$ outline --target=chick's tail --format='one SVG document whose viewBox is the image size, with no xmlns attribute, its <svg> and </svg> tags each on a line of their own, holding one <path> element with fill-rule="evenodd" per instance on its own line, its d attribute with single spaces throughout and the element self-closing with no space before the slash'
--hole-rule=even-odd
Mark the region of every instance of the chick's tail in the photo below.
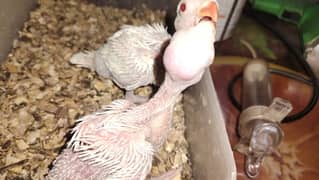
<svg viewBox="0 0 319 180">
<path fill-rule="evenodd" d="M 88 51 L 84 52 L 80 52 L 73 55 L 70 60 L 70 63 L 73 64 L 78 65 L 76 66 L 80 67 L 88 68 L 94 71 L 95 69 L 95 61 L 94 63 L 95 55 L 95 51 Z"/>
</svg>

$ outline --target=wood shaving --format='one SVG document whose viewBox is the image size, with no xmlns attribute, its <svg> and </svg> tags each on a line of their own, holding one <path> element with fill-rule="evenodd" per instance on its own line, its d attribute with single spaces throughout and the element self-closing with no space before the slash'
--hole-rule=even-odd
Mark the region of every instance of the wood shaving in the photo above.
<svg viewBox="0 0 319 180">
<path fill-rule="evenodd" d="M 141 25 L 147 23 L 164 21 L 165 12 L 149 10 L 145 7 L 128 10 L 111 7 L 99 7 L 84 1 L 70 0 L 66 1 L 62 0 L 51 1 L 47 0 L 39 0 L 37 9 L 30 13 L 30 17 L 19 34 L 19 38 L 14 42 L 14 46 L 6 61 L 0 66 L 0 118 L 0 179 L 43 179 L 49 169 L 50 165 L 65 145 L 69 134 L 77 118 L 95 111 L 103 105 L 109 104 L 112 100 L 124 97 L 123 92 L 109 80 L 102 79 L 95 73 L 88 70 L 71 65 L 68 61 L 73 54 L 82 50 L 91 50 L 99 48 L 106 40 L 111 35 L 123 24 Z M 167 141 L 160 152 L 155 156 L 151 175 L 155 176 L 174 168 L 183 167 L 182 174 L 175 179 L 191 179 L 191 169 L 188 151 L 188 144 L 184 137 L 184 115 L 182 101 L 180 100 L 175 107 L 174 111 L 173 126 Z M 150 93 L 150 86 L 138 91 Z"/>
</svg>

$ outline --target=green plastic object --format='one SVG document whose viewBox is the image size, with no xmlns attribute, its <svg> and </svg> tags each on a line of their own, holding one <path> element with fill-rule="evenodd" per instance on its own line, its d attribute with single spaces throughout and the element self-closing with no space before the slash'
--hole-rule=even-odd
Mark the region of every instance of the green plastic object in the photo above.
<svg viewBox="0 0 319 180">
<path fill-rule="evenodd" d="M 305 47 L 314 45 L 319 43 L 319 3 L 307 0 L 250 0 L 253 9 L 265 12 L 276 16 L 280 19 L 288 22 L 296 24 L 299 28 L 303 41 Z"/>
<path fill-rule="evenodd" d="M 305 10 L 303 15 L 298 25 L 302 33 L 302 37 L 305 45 L 312 46 L 319 43 L 319 4 L 317 4 L 313 6 L 308 6 Z"/>
</svg>

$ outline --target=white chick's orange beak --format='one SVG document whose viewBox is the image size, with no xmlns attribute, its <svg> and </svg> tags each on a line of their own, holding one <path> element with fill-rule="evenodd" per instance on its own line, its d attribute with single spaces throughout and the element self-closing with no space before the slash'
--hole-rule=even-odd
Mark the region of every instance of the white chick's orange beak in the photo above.
<svg viewBox="0 0 319 180">
<path fill-rule="evenodd" d="M 212 22 L 216 27 L 216 25 L 218 18 L 218 8 L 217 3 L 216 1 L 208 0 L 209 1 L 205 1 L 201 7 L 198 12 L 199 21 L 204 20 L 208 20 L 212 21 Z"/>
</svg>

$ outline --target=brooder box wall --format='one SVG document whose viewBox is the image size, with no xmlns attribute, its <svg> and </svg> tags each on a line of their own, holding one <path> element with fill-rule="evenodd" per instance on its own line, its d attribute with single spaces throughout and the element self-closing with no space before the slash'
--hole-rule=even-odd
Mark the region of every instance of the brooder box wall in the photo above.
<svg viewBox="0 0 319 180">
<path fill-rule="evenodd" d="M 0 30 L 0 64 L 5 59 L 7 55 L 10 51 L 14 38 L 16 38 L 18 34 L 17 34 L 19 30 L 27 19 L 29 14 L 29 11 L 36 6 L 36 1 L 34 0 L 1 0 L 0 3 L 0 23 L 1 21 Z"/>
<path fill-rule="evenodd" d="M 225 122 L 216 92 L 209 70 L 207 69 L 202 79 L 199 83 L 185 91 L 184 96 L 184 106 L 186 126 L 187 128 L 186 133 L 186 137 L 190 145 L 190 149 L 189 150 L 191 155 L 192 167 L 194 179 L 203 180 L 236 180 L 236 167 L 232 151 L 229 142 L 225 126 Z"/>
</svg>

